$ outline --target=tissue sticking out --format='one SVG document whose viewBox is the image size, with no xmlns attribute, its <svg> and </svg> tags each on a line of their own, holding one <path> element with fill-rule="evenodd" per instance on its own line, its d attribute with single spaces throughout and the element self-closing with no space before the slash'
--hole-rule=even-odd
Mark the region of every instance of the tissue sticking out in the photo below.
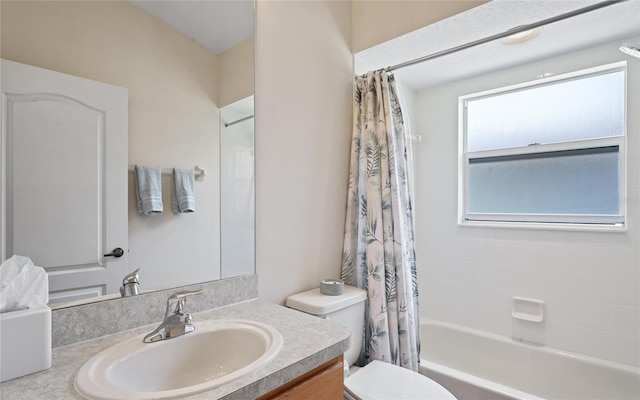
<svg viewBox="0 0 640 400">
<path fill-rule="evenodd" d="M 0 264 L 0 313 L 22 310 L 47 305 L 49 298 L 48 277 L 46 271 L 41 267 L 35 266 L 30 258 L 22 256 L 15 255 Z"/>
</svg>

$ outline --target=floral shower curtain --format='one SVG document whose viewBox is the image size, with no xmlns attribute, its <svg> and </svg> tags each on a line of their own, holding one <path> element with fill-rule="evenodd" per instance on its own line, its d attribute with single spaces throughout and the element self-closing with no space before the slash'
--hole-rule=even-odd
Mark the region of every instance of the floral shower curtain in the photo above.
<svg viewBox="0 0 640 400">
<path fill-rule="evenodd" d="M 385 361 L 416 371 L 419 364 L 419 330 L 418 295 L 414 243 L 414 228 L 412 204 L 412 167 L 410 139 L 405 129 L 393 75 L 385 71 L 376 71 L 356 78 L 353 133 L 343 255 L 341 277 L 346 283 L 366 290 L 368 294 L 365 316 L 365 328 L 363 344 L 358 365 L 364 365 L 373 360 Z"/>
</svg>

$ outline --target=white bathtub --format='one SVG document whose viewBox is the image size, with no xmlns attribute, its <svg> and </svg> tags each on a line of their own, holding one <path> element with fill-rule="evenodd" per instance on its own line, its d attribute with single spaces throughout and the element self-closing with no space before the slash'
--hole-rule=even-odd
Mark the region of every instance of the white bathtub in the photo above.
<svg viewBox="0 0 640 400">
<path fill-rule="evenodd" d="M 521 399 L 586 400 L 590 399 L 607 400 L 640 400 L 640 369 L 612 362 L 546 347 L 522 343 L 507 338 L 447 323 L 422 320 L 421 325 L 421 362 L 420 373 L 429 377 L 443 385 L 460 400 L 494 400 Z"/>
</svg>

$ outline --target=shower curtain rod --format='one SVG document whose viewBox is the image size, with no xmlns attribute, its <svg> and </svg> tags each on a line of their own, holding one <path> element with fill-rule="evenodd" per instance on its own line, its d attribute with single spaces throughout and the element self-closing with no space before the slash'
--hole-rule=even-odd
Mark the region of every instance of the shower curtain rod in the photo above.
<svg viewBox="0 0 640 400">
<path fill-rule="evenodd" d="M 627 1 L 628 0 L 611 0 L 598 3 L 556 16 L 533 23 L 516 27 L 501 33 L 487 37 L 452 48 L 388 67 L 383 69 L 389 72 L 406 67 L 451 54 L 502 38 L 533 29 L 549 24 L 574 17 L 582 14 L 596 10 Z"/>
<path fill-rule="evenodd" d="M 245 117 L 232 122 L 226 123 L 224 123 L 225 127 L 229 127 L 230 126 L 244 121 L 249 119 L 254 118 L 254 115 L 250 115 L 250 116 Z"/>
</svg>

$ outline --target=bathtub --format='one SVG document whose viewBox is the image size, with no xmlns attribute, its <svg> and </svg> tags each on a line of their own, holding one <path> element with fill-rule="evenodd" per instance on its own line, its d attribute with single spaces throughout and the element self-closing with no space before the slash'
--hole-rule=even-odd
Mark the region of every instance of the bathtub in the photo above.
<svg viewBox="0 0 640 400">
<path fill-rule="evenodd" d="M 420 373 L 436 381 L 445 387 L 460 400 L 513 400 L 520 399 L 586 400 L 590 399 L 607 400 L 640 399 L 640 369 L 625 365 L 542 346 L 523 343 L 500 336 L 456 325 L 430 320 L 421 322 L 421 360 Z"/>
</svg>

